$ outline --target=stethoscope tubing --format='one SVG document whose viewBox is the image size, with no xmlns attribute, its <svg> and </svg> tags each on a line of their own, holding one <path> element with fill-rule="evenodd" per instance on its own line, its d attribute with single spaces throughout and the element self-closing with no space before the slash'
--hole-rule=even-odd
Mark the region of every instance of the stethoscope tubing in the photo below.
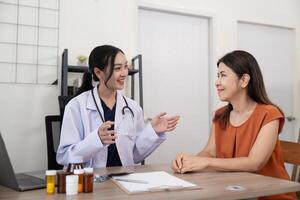
<svg viewBox="0 0 300 200">
<path fill-rule="evenodd" d="M 103 123 L 105 122 L 104 118 L 101 112 L 100 111 L 100 110 L 96 101 L 93 89 L 91 89 L 91 93 L 93 98 L 94 103 L 98 112 Z M 125 97 L 122 95 L 124 101 L 126 105 L 122 108 L 122 115 L 125 115 L 125 109 L 128 109 L 130 112 L 133 118 L 134 118 L 134 113 L 132 109 L 128 106 L 128 103 Z"/>
</svg>

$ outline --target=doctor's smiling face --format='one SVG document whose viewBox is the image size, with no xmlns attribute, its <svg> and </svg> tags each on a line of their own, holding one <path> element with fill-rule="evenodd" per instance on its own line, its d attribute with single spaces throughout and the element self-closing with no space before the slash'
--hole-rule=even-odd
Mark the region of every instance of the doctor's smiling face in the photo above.
<svg viewBox="0 0 300 200">
<path fill-rule="evenodd" d="M 118 52 L 115 58 L 112 75 L 109 79 L 107 83 L 108 88 L 114 90 L 120 90 L 124 89 L 125 82 L 128 75 L 128 62 L 124 54 L 120 52 Z M 106 73 L 106 76 L 108 76 L 108 72 L 104 72 Z M 107 67 L 106 69 L 108 69 Z"/>
<path fill-rule="evenodd" d="M 103 70 L 100 69 L 96 67 L 95 66 L 94 71 L 95 73 L 100 82 L 100 86 L 108 89 L 113 91 L 118 90 L 122 90 L 124 87 L 126 79 L 128 75 L 128 63 L 125 55 L 121 52 L 120 51 L 116 53 L 114 60 L 114 62 L 109 61 L 107 62 L 107 66 L 105 66 Z M 109 60 L 111 59 L 110 57 Z"/>
</svg>

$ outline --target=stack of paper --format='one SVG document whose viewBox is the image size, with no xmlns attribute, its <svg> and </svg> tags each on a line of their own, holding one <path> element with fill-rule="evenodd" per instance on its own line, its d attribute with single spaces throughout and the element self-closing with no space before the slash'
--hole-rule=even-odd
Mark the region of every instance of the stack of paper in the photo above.
<svg viewBox="0 0 300 200">
<path fill-rule="evenodd" d="M 129 194 L 133 193 L 157 191 L 175 190 L 189 188 L 200 188 L 196 186 L 196 185 L 176 177 L 166 172 L 162 171 L 157 171 L 153 172 L 137 173 L 132 173 L 127 175 L 117 176 L 112 176 L 112 179 L 124 190 Z"/>
</svg>

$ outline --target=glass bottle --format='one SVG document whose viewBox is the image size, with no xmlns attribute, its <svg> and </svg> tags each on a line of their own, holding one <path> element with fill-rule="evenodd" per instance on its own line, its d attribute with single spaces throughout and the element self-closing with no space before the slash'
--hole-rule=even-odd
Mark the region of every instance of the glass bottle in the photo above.
<svg viewBox="0 0 300 200">
<path fill-rule="evenodd" d="M 55 192 L 55 182 L 56 170 L 47 170 L 45 174 L 46 176 L 46 190 L 47 194 L 54 194 Z"/>
<path fill-rule="evenodd" d="M 74 169 L 74 175 L 78 175 L 78 193 L 84 192 L 83 191 L 83 182 L 84 170 L 82 169 Z"/>
<path fill-rule="evenodd" d="M 84 168 L 84 180 L 83 178 L 84 184 L 83 184 L 84 186 L 84 191 L 85 193 L 89 193 L 93 192 L 93 168 Z"/>
<path fill-rule="evenodd" d="M 57 174 L 57 193 L 65 193 L 66 191 L 66 176 L 71 174 L 70 172 L 62 171 L 58 171 Z"/>
</svg>

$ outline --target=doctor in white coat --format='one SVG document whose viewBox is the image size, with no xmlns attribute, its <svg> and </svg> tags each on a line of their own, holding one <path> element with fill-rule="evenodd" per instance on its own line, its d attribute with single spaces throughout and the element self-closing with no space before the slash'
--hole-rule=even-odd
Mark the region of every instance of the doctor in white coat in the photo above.
<svg viewBox="0 0 300 200">
<path fill-rule="evenodd" d="M 165 132 L 171 131 L 175 129 L 179 119 L 179 116 L 166 117 L 166 113 L 161 113 L 150 121 L 145 122 L 142 109 L 136 102 L 122 95 L 120 91 L 124 88 L 125 81 L 128 75 L 128 64 L 125 56 L 122 50 L 112 46 L 106 45 L 95 47 L 89 57 L 89 72 L 84 74 L 82 86 L 79 90 L 79 94 L 70 101 L 65 108 L 64 116 L 62 125 L 60 142 L 57 154 L 57 162 L 66 166 L 70 163 L 83 163 L 84 167 L 89 167 L 100 168 L 114 166 L 128 166 L 139 163 L 154 151 L 166 138 Z M 93 87 L 92 80 L 99 82 L 97 86 Z"/>
</svg>

